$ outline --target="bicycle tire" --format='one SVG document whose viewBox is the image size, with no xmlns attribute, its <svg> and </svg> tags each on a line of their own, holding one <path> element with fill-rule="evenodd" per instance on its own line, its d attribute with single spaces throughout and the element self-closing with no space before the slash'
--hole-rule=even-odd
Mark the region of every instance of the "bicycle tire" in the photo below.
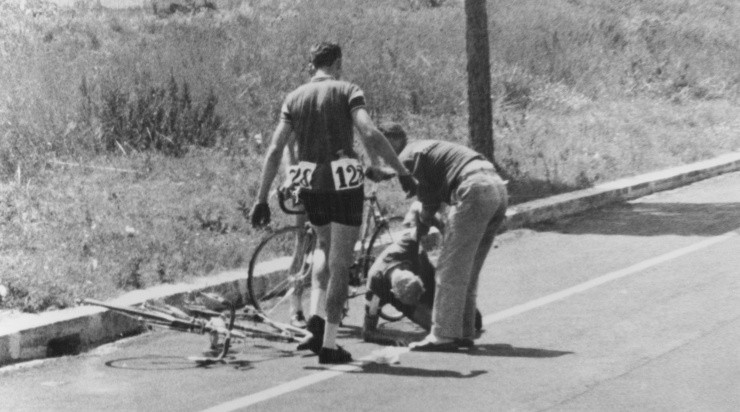
<svg viewBox="0 0 740 412">
<path fill-rule="evenodd" d="M 363 284 L 366 285 L 369 270 L 376 258 L 382 251 L 386 247 L 397 240 L 406 232 L 411 230 L 403 226 L 404 217 L 400 216 L 394 216 L 386 219 L 385 222 L 376 228 L 369 242 L 363 262 L 362 275 L 364 281 Z M 396 309 L 391 305 L 387 304 L 380 308 L 379 312 L 379 316 L 386 321 L 393 322 L 401 320 L 405 315 Z"/>
<path fill-rule="evenodd" d="M 300 295 L 302 300 L 307 301 L 310 290 L 312 260 L 316 239 L 310 228 L 295 226 L 280 229 L 266 236 L 255 249 L 250 260 L 248 273 L 247 286 L 250 302 L 255 309 L 269 319 L 285 324 L 289 324 L 291 313 L 290 306 L 291 296 L 294 292 Z"/>
</svg>

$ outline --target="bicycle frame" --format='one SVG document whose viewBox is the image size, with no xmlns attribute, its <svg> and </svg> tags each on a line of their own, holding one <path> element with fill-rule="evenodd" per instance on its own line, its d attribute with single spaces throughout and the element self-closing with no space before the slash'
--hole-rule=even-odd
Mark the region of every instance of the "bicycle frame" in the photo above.
<svg viewBox="0 0 740 412">
<path fill-rule="evenodd" d="M 377 190 L 378 184 L 373 181 L 370 185 L 370 193 L 364 197 L 367 205 L 366 212 L 364 218 L 363 228 L 359 238 L 361 241 L 361 251 L 365 252 L 366 245 L 365 244 L 371 235 L 371 228 L 373 229 L 384 223 L 386 220 L 377 197 Z"/>
<path fill-rule="evenodd" d="M 199 364 L 226 363 L 226 358 L 231 346 L 232 337 L 243 341 L 257 336 L 269 340 L 283 340 L 289 342 L 295 342 L 299 336 L 305 335 L 306 331 L 273 320 L 260 313 L 255 312 L 243 314 L 239 318 L 269 326 L 275 332 L 249 326 L 241 322 L 237 322 L 236 308 L 232 302 L 218 295 L 210 293 L 198 292 L 199 295 L 216 301 L 226 307 L 229 315 L 202 307 L 190 305 L 185 305 L 182 309 L 168 305 L 155 305 L 144 302 L 142 309 L 103 302 L 93 299 L 81 299 L 77 303 L 102 307 L 134 318 L 141 322 L 151 326 L 161 327 L 182 332 L 186 332 L 210 335 L 211 346 L 215 347 L 220 337 L 224 337 L 222 347 L 217 357 L 190 357 Z"/>
<path fill-rule="evenodd" d="M 364 211 L 363 222 L 361 226 L 361 231 L 355 249 L 355 253 L 360 257 L 354 261 L 350 269 L 350 286 L 361 286 L 361 276 L 358 276 L 365 266 L 365 262 L 362 261 L 368 253 L 368 249 L 370 245 L 370 241 L 375 230 L 386 223 L 387 219 L 379 202 L 377 194 L 378 186 L 377 182 L 371 182 L 369 186 L 370 188 L 369 193 L 365 195 L 364 200 L 366 204 Z M 349 297 L 354 297 L 352 293 Z"/>
</svg>

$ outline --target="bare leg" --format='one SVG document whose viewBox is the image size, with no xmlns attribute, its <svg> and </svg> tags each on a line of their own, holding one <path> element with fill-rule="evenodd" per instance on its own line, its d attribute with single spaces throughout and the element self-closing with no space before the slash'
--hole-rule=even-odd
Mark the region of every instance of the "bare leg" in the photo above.
<svg viewBox="0 0 740 412">
<path fill-rule="evenodd" d="M 326 302 L 327 314 L 327 325 L 324 336 L 324 347 L 332 349 L 336 348 L 336 330 L 342 318 L 342 312 L 347 296 L 349 269 L 353 259 L 353 252 L 359 233 L 360 227 L 331 223 L 331 231 L 330 236 L 332 241 L 329 250 L 329 259 L 328 263 L 329 279 Z"/>
<path fill-rule="evenodd" d="M 304 269 L 303 264 L 303 259 L 306 254 L 311 252 L 307 250 L 311 245 L 306 245 L 307 237 L 305 231 L 300 231 L 295 243 L 295 250 L 296 252 L 291 263 L 290 270 L 290 274 L 301 274 Z M 303 305 L 302 298 L 305 288 L 310 286 L 301 282 L 296 285 L 290 300 L 291 313 L 292 317 L 296 316 L 303 313 Z M 307 217 L 304 215 L 297 215 L 295 223 L 297 227 L 304 227 Z"/>
<path fill-rule="evenodd" d="M 329 224 L 322 226 L 313 226 L 317 236 L 317 244 L 313 259 L 312 283 L 310 309 L 310 314 L 326 319 L 326 299 L 328 284 L 330 276 L 326 261 L 331 245 L 331 229 Z"/>
</svg>

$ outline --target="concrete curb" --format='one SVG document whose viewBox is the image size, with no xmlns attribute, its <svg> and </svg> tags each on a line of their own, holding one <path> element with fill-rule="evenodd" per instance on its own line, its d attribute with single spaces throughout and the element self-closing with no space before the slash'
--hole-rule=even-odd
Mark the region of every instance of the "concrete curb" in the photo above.
<svg viewBox="0 0 740 412">
<path fill-rule="evenodd" d="M 4 321 L 0 326 L 0 366 L 35 359 L 77 353 L 81 350 L 139 332 L 141 328 L 140 324 L 128 317 L 95 307 L 77 307 L 35 315 L 26 314 Z M 720 156 L 709 160 L 603 184 L 596 187 L 537 200 L 512 207 L 507 214 L 507 229 L 513 229 L 574 214 L 616 202 L 629 200 L 656 192 L 675 188 L 725 173 L 740 170 L 740 151 Z M 133 305 L 154 299 L 163 299 L 166 303 L 176 304 L 193 292 L 211 289 L 237 301 L 247 301 L 246 269 L 240 269 L 201 279 L 191 284 L 165 285 L 129 293 L 110 302 L 118 304 Z"/>
<path fill-rule="evenodd" d="M 675 188 L 725 173 L 740 170 L 740 152 L 734 152 L 711 159 L 691 164 L 623 179 L 599 185 L 592 188 L 562 194 L 517 205 L 507 210 L 507 229 L 519 228 L 530 224 L 552 220 L 603 206 L 610 203 L 625 201 L 648 195 L 656 192 Z"/>
</svg>

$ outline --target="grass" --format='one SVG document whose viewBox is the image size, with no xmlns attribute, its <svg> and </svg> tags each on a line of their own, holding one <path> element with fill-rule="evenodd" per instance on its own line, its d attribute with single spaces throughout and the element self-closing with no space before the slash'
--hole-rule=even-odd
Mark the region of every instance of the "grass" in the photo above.
<svg viewBox="0 0 740 412">
<path fill-rule="evenodd" d="M 345 47 L 345 76 L 364 88 L 375 120 L 401 120 L 412 137 L 467 142 L 463 9 L 460 1 L 246 1 L 216 2 L 220 10 L 158 17 L 149 10 L 108 11 L 85 7 L 53 9 L 35 1 L 23 12 L 14 1 L 0 1 L 0 282 L 11 289 L 2 306 L 32 312 L 70 306 L 77 297 L 111 298 L 126 290 L 185 280 L 244 265 L 259 235 L 247 225 L 238 207 L 254 198 L 262 157 L 284 95 L 307 79 L 305 50 L 315 41 L 333 38 Z M 738 111 L 740 52 L 740 3 L 724 0 L 609 1 L 605 0 L 489 1 L 496 159 L 509 179 L 513 203 L 586 187 L 609 180 L 699 160 L 740 148 Z M 383 194 L 396 211 L 407 205 L 397 187 L 389 185 Z M 273 207 L 277 225 L 291 221 Z"/>
</svg>

